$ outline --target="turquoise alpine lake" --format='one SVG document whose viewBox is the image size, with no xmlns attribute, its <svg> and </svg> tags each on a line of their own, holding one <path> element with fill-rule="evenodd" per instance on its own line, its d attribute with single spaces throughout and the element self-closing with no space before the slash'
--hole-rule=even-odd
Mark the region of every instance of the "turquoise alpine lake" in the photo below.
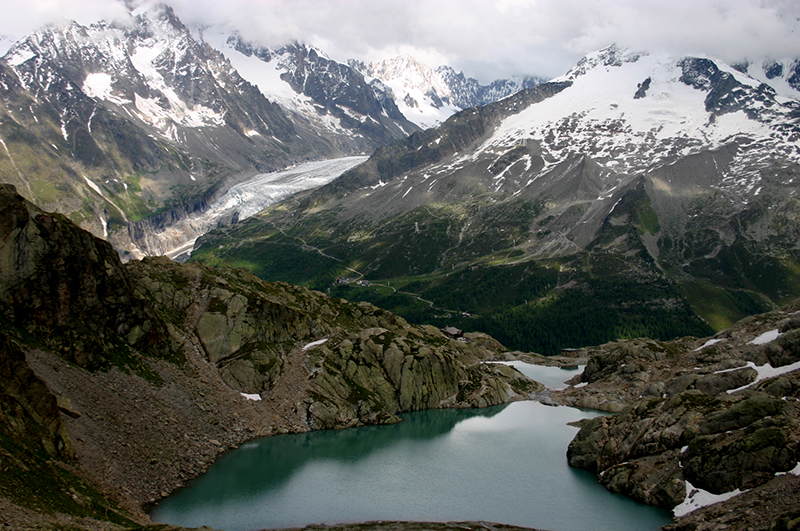
<svg viewBox="0 0 800 531">
<path fill-rule="evenodd" d="M 488 521 L 555 531 L 655 530 L 672 522 L 670 513 L 607 491 L 592 473 L 568 467 L 565 449 L 578 430 L 566 423 L 601 414 L 567 407 L 551 407 L 532 400 L 482 409 L 422 411 L 403 415 L 399 424 L 266 437 L 246 444 L 220 458 L 206 473 L 155 506 L 150 515 L 154 521 L 190 527 L 206 526 L 232 531 L 295 527 L 316 523 L 336 524 L 380 520 L 426 521 Z M 552 388 L 578 372 L 546 367 L 516 367 Z"/>
</svg>

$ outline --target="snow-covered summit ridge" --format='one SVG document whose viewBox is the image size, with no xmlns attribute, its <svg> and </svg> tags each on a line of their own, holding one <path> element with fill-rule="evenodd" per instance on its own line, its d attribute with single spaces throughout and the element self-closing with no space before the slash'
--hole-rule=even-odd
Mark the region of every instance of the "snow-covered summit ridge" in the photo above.
<svg viewBox="0 0 800 531">
<path fill-rule="evenodd" d="M 774 89 L 722 62 L 712 58 L 694 57 L 679 58 L 627 52 L 614 45 L 586 57 L 564 76 L 554 81 L 572 81 L 572 86 L 557 95 L 507 119 L 496 133 L 492 142 L 513 142 L 526 138 L 536 139 L 557 152 L 571 149 L 584 152 L 598 161 L 625 171 L 639 171 L 655 163 L 727 142 L 738 137 L 748 137 L 774 146 L 792 159 L 798 158 L 797 142 L 800 138 L 795 114 L 800 108 L 800 101 L 779 96 Z"/>
<path fill-rule="evenodd" d="M 503 120 L 492 136 L 471 153 L 461 155 L 451 168 L 468 165 L 494 153 L 502 153 L 521 145 L 540 153 L 544 164 L 539 173 L 544 176 L 557 165 L 578 153 L 600 165 L 609 176 L 607 182 L 601 183 L 598 198 L 610 197 L 635 175 L 672 164 L 689 156 L 729 146 L 732 159 L 719 162 L 720 177 L 713 186 L 743 199 L 759 193 L 764 168 L 800 162 L 800 101 L 782 96 L 769 86 L 729 65 L 710 57 L 681 57 L 629 52 L 612 45 L 586 57 L 564 76 L 553 81 L 571 83 L 568 88 Z M 532 185 L 536 178 L 532 177 L 517 184 L 503 182 L 509 172 L 496 176 L 496 190 Z"/>
<path fill-rule="evenodd" d="M 784 58 L 779 60 L 770 59 L 758 62 L 744 62 L 733 66 L 738 70 L 742 71 L 757 80 L 767 84 L 773 88 L 781 96 L 793 98 L 800 98 L 800 59 L 794 58 Z"/>
<path fill-rule="evenodd" d="M 348 65 L 334 61 L 319 48 L 298 42 L 292 42 L 278 48 L 271 48 L 243 38 L 239 33 L 220 28 L 212 28 L 202 31 L 202 40 L 223 53 L 242 76 L 258 87 L 265 97 L 280 104 L 283 108 L 307 122 L 324 135 L 345 135 L 353 138 L 376 137 L 383 143 L 405 137 L 418 129 L 398 111 L 392 99 L 381 91 L 381 87 L 372 86 L 365 81 L 362 75 Z"/>
<path fill-rule="evenodd" d="M 39 77 L 46 74 L 38 67 L 49 61 L 56 61 L 59 67 L 67 71 L 71 82 L 79 86 L 87 96 L 113 105 L 126 106 L 131 114 L 157 129 L 166 137 L 177 141 L 175 125 L 192 128 L 222 126 L 226 111 L 216 98 L 202 98 L 188 80 L 197 78 L 198 68 L 210 70 L 203 73 L 218 80 L 225 76 L 223 60 L 200 63 L 195 58 L 205 53 L 174 14 L 171 7 L 156 5 L 148 9 L 137 9 L 128 22 L 99 22 L 87 27 L 74 22 L 65 26 L 48 26 L 12 46 L 4 58 L 16 71 L 21 81 L 39 96 L 43 96 L 52 81 Z"/>
<path fill-rule="evenodd" d="M 617 67 L 621 66 L 625 63 L 635 63 L 644 53 L 635 53 L 620 47 L 614 43 L 604 48 L 586 55 L 564 76 L 557 80 L 573 80 L 577 77 L 585 74 L 589 71 L 601 67 Z"/>
<path fill-rule="evenodd" d="M 524 88 L 529 88 L 545 80 L 539 78 L 531 77 L 498 80 L 486 86 L 482 85 L 475 79 L 466 77 L 449 66 L 441 66 L 433 68 L 408 55 L 403 55 L 367 64 L 355 60 L 349 63 L 363 73 L 367 79 L 373 82 L 379 81 L 390 88 L 401 112 L 412 121 L 424 128 L 432 127 L 439 124 L 460 110 L 486 104 L 506 97 Z"/>
</svg>

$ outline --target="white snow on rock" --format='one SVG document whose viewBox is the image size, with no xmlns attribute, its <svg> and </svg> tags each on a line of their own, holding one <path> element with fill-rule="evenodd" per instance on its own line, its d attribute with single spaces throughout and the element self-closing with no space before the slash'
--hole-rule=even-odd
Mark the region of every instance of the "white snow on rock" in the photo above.
<svg viewBox="0 0 800 531">
<path fill-rule="evenodd" d="M 28 49 L 18 49 L 13 52 L 9 54 L 5 57 L 6 62 L 11 66 L 15 67 L 20 65 L 37 55 L 34 52 Z"/>
<path fill-rule="evenodd" d="M 790 106 L 782 106 L 779 97 L 774 105 L 766 106 L 748 95 L 744 97 L 743 110 L 715 113 L 706 110 L 706 101 L 710 93 L 683 82 L 685 59 L 664 55 L 625 54 L 619 50 L 605 49 L 594 55 L 623 54 L 622 60 L 607 64 L 599 60 L 582 62 L 568 74 L 553 81 L 572 84 L 548 99 L 524 108 L 504 120 L 490 138 L 468 156 L 453 159 L 456 165 L 470 164 L 505 152 L 515 146 L 528 143 L 540 146 L 547 155 L 540 176 L 551 170 L 552 161 L 564 161 L 573 153 L 581 153 L 610 170 L 596 183 L 600 187 L 599 200 L 608 198 L 630 181 L 630 176 L 672 163 L 677 158 L 718 148 L 736 140 L 751 141 L 750 147 L 738 154 L 721 176 L 721 189 L 737 194 L 750 193 L 758 189 L 761 178 L 759 168 L 775 157 L 800 163 L 800 152 L 783 131 L 793 123 Z M 712 58 L 700 58 L 708 61 L 743 85 L 735 91 L 753 91 L 758 82 Z M 670 182 L 654 180 L 653 186 L 672 194 Z M 646 83 L 648 87 L 645 97 L 635 98 L 635 93 Z M 536 181 L 534 176 L 526 186 Z"/>
<path fill-rule="evenodd" d="M 780 367 L 774 368 L 768 363 L 762 366 L 756 366 L 754 362 L 749 362 L 744 366 L 755 369 L 758 374 L 756 380 L 742 387 L 726 391 L 730 394 L 747 388 L 763 380 L 783 375 L 800 369 L 800 361 Z M 718 371 L 722 373 L 726 371 Z"/>
<path fill-rule="evenodd" d="M 780 476 L 788 474 L 797 475 L 795 476 L 800 476 L 800 462 L 798 462 L 794 469 L 791 470 L 786 472 L 779 472 L 775 473 L 775 476 Z"/>
<path fill-rule="evenodd" d="M 164 52 L 164 43 L 154 40 L 136 48 L 130 59 L 135 68 L 144 76 L 150 86 L 165 96 L 168 103 L 168 108 L 162 107 L 159 103 L 158 98 L 145 98 L 137 94 L 135 103 L 136 107 L 142 114 L 145 120 L 162 129 L 167 128 L 174 122 L 186 127 L 220 126 L 224 124 L 224 115 L 200 104 L 188 105 L 167 83 L 154 65 Z"/>
<path fill-rule="evenodd" d="M 697 509 L 704 507 L 730 499 L 742 493 L 739 489 L 726 493 L 716 495 L 702 489 L 696 488 L 688 481 L 686 481 L 686 497 L 684 501 L 673 509 L 673 513 L 675 517 L 681 517 Z"/>
<path fill-rule="evenodd" d="M 111 75 L 106 73 L 96 73 L 88 74 L 84 82 L 82 89 L 89 97 L 102 100 L 121 105 L 126 104 L 131 102 L 114 94 L 112 85 L 113 81 Z"/>
<path fill-rule="evenodd" d="M 403 55 L 375 63 L 369 65 L 366 77 L 368 82 L 378 79 L 393 91 L 398 108 L 407 119 L 424 129 L 439 125 L 451 116 L 461 110 L 450 102 L 451 90 L 441 73 L 421 63 L 414 58 L 407 55 Z M 431 96 L 432 93 L 448 99 L 448 101 L 435 102 Z"/>
<path fill-rule="evenodd" d="M 766 332 L 757 337 L 749 342 L 747 344 L 759 345 L 763 345 L 775 340 L 781 335 L 778 329 L 774 329 Z"/>
<path fill-rule="evenodd" d="M 702 346 L 699 347 L 694 350 L 696 352 L 708 347 L 719 343 L 723 341 L 725 339 L 709 339 L 709 340 L 705 342 Z"/>
<path fill-rule="evenodd" d="M 262 399 L 260 395 L 258 394 L 254 394 L 240 393 L 241 395 L 242 396 L 248 400 L 255 401 L 261 401 Z"/>
<path fill-rule="evenodd" d="M 328 341 L 328 337 L 320 340 L 314 341 L 307 344 L 302 348 L 303 352 L 313 348 L 321 345 Z"/>
</svg>

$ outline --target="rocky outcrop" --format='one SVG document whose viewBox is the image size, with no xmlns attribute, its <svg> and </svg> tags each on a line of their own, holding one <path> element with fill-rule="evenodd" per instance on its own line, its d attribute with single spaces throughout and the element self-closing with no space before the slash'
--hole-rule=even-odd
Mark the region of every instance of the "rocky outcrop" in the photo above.
<svg viewBox="0 0 800 531">
<path fill-rule="evenodd" d="M 0 395 L 0 417 L 4 435 L 20 442 L 25 446 L 37 447 L 43 450 L 49 457 L 74 457 L 73 443 L 59 414 L 59 401 L 33 372 L 25 361 L 25 355 L 18 345 L 4 334 L 0 334 Z"/>
<path fill-rule="evenodd" d="M 618 342 L 590 349 L 590 359 L 583 373 L 572 380 L 570 389 L 554 393 L 551 399 L 561 403 L 619 411 L 618 415 L 587 420 L 570 445 L 567 454 L 570 465 L 593 471 L 610 491 L 623 493 L 643 502 L 671 509 L 685 502 L 697 488 L 718 495 L 732 493 L 719 510 L 704 510 L 702 518 L 695 515 L 680 520 L 674 529 L 712 529 L 730 511 L 740 512 L 738 520 L 727 518 L 728 529 L 771 529 L 777 522 L 797 520 L 789 502 L 752 507 L 752 499 L 774 490 L 773 483 L 796 485 L 798 479 L 784 478 L 787 472 L 796 471 L 800 456 L 800 322 L 797 305 L 745 320 L 711 339 L 700 341 L 690 338 L 666 343 L 642 340 Z"/>
<path fill-rule="evenodd" d="M 509 367 L 486 364 L 502 347 L 480 334 L 460 342 L 431 327 L 419 327 L 366 303 L 355 304 L 287 284 L 265 282 L 244 271 L 177 264 L 164 258 L 122 264 L 110 245 L 79 229 L 62 216 L 43 212 L 14 193 L 13 187 L 0 186 L 0 399 L 0 506 L 4 523 L 15 529 L 35 528 L 54 521 L 50 514 L 59 511 L 59 525 L 102 530 L 113 524 L 131 527 L 148 521 L 141 508 L 201 473 L 220 453 L 256 436 L 398 421 L 397 413 L 425 408 L 483 406 L 529 397 L 540 386 Z"/>
<path fill-rule="evenodd" d="M 135 290 L 116 253 L 109 244 L 78 228 L 61 215 L 45 213 L 19 196 L 12 185 L 0 185 L 0 315 L 13 326 L 34 338 L 45 347 L 55 350 L 66 359 L 88 369 L 95 369 L 108 365 L 111 357 L 132 348 L 156 356 L 168 356 L 174 352 L 165 323 L 155 312 L 149 301 Z"/>
<path fill-rule="evenodd" d="M 482 407 L 527 397 L 538 389 L 538 385 L 503 366 L 481 364 L 496 354 L 478 334 L 463 342 L 447 337 L 436 328 L 410 325 L 407 321 L 367 303 L 354 304 L 282 283 L 267 283 L 243 270 L 230 271 L 216 270 L 197 264 L 179 265 L 161 257 L 131 264 L 129 268 L 144 292 L 151 293 L 164 312 L 179 316 L 185 330 L 196 338 L 208 362 L 215 365 L 223 381 L 234 390 L 268 399 L 303 388 L 305 395 L 296 397 L 304 403 L 297 412 L 299 422 L 311 428 L 336 428 L 366 423 L 398 421 L 397 412 L 444 407 Z"/>
</svg>

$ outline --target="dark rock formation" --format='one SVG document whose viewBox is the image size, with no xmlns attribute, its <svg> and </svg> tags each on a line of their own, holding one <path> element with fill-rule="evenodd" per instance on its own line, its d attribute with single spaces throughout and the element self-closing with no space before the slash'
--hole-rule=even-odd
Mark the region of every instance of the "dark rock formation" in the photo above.
<svg viewBox="0 0 800 531">
<path fill-rule="evenodd" d="M 650 86 L 652 80 L 649 76 L 641 83 L 637 85 L 637 90 L 634 96 L 634 99 L 640 99 L 645 97 L 646 93 Z"/>
<path fill-rule="evenodd" d="M 118 353 L 133 348 L 149 354 L 168 357 L 175 349 L 169 339 L 165 324 L 155 313 L 149 301 L 138 294 L 111 245 L 78 228 L 61 215 L 45 213 L 16 194 L 13 186 L 0 184 L 0 255 L 3 266 L 0 270 L 0 314 L 8 322 L 36 339 L 41 345 L 58 352 L 66 359 L 86 368 L 95 369 L 105 365 Z"/>
</svg>

